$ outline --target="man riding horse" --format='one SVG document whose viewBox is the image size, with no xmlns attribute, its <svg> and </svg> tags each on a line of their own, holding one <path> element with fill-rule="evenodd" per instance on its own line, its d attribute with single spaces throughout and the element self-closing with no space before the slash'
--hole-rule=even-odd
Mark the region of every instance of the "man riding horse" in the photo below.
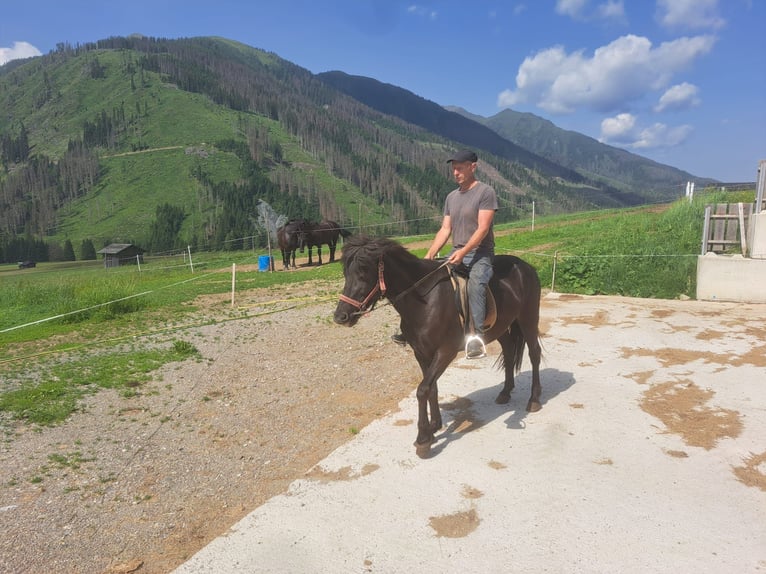
<svg viewBox="0 0 766 574">
<path fill-rule="evenodd" d="M 459 186 L 446 197 L 442 224 L 426 254 L 425 259 L 434 259 L 452 235 L 453 248 L 447 256 L 449 265 L 466 267 L 468 271 L 468 298 L 471 323 L 465 349 L 467 358 L 477 358 L 487 355 L 483 337 L 483 330 L 486 314 L 486 288 L 493 274 L 494 245 L 493 220 L 498 206 L 495 189 L 476 179 L 477 154 L 469 150 L 461 150 L 448 160 L 452 165 L 453 177 Z M 402 335 L 396 334 L 392 337 L 399 345 L 405 342 Z"/>
</svg>

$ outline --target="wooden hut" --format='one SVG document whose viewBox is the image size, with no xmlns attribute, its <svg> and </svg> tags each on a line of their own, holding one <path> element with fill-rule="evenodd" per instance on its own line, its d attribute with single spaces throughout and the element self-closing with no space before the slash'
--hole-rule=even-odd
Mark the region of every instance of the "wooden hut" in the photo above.
<svg viewBox="0 0 766 574">
<path fill-rule="evenodd" d="M 105 268 L 116 267 L 123 265 L 143 263 L 143 255 L 146 251 L 132 244 L 113 243 L 96 252 L 104 255 L 104 264 Z"/>
</svg>

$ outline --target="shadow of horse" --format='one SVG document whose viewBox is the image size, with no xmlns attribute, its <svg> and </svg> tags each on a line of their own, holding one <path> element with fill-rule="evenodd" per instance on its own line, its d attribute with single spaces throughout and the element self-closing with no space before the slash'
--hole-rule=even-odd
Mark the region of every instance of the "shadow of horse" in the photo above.
<svg viewBox="0 0 766 574">
<path fill-rule="evenodd" d="M 526 418 L 529 414 L 526 408 L 526 401 L 521 398 L 513 399 L 505 405 L 495 403 L 497 391 L 496 386 L 488 386 L 474 391 L 463 397 L 459 397 L 451 401 L 441 403 L 441 408 L 451 419 L 442 431 L 435 436 L 436 442 L 432 445 L 429 457 L 439 454 L 451 443 L 503 416 L 507 416 L 505 422 L 507 429 L 518 430 L 526 428 Z M 573 373 L 548 368 L 541 370 L 541 378 L 545 381 L 541 398 L 542 405 L 564 393 L 576 383 Z M 513 397 L 523 397 L 529 393 L 532 383 L 532 372 L 522 372 L 516 378 L 516 385 L 513 392 Z"/>
</svg>

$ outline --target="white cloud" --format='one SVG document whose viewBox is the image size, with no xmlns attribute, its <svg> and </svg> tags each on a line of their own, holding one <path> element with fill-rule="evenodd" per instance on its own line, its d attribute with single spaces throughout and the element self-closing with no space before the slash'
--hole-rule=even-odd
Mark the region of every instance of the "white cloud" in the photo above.
<svg viewBox="0 0 766 574">
<path fill-rule="evenodd" d="M 555 8 L 556 13 L 563 16 L 567 16 L 575 20 L 590 20 L 595 18 L 624 20 L 625 14 L 623 0 L 610 0 L 598 5 L 595 9 L 591 11 L 588 6 L 589 0 L 557 0 Z"/>
<path fill-rule="evenodd" d="M 624 5 L 622 0 L 608 0 L 608 1 L 600 5 L 597 10 L 599 17 L 606 19 L 612 19 L 623 20 L 625 17 Z"/>
<path fill-rule="evenodd" d="M 683 143 L 694 129 L 689 125 L 683 125 L 674 127 L 670 127 L 662 123 L 656 123 L 651 126 L 642 130 L 641 131 L 636 141 L 631 144 L 631 147 L 635 149 L 641 149 L 663 147 L 672 147 Z"/>
<path fill-rule="evenodd" d="M 511 106 L 529 101 L 551 113 L 568 113 L 582 107 L 602 112 L 618 111 L 649 93 L 666 87 L 675 75 L 689 66 L 699 57 L 710 51 L 716 39 L 712 36 L 685 37 L 653 47 L 648 38 L 627 34 L 607 45 L 595 50 L 592 57 L 588 57 L 583 50 L 568 53 L 560 46 L 549 48 L 525 59 L 519 68 L 516 77 L 516 90 L 508 89 L 500 93 L 497 100 L 499 107 Z"/>
<path fill-rule="evenodd" d="M 0 47 L 0 65 L 2 65 L 12 60 L 13 60 L 33 57 L 43 55 L 36 47 L 29 43 L 23 41 L 21 42 L 14 42 L 12 47 L 8 48 Z"/>
<path fill-rule="evenodd" d="M 656 112 L 682 110 L 698 105 L 700 102 L 698 95 L 699 90 L 695 85 L 685 82 L 671 87 L 661 96 L 657 105 L 654 109 Z"/>
<path fill-rule="evenodd" d="M 407 11 L 408 13 L 427 18 L 431 20 L 436 20 L 438 16 L 438 12 L 436 10 L 432 10 L 420 5 L 415 4 L 408 6 Z"/>
<path fill-rule="evenodd" d="M 686 125 L 670 127 L 662 123 L 656 123 L 648 127 L 642 127 L 638 125 L 636 116 L 628 113 L 621 113 L 614 117 L 604 119 L 601 124 L 601 134 L 599 140 L 603 143 L 618 145 L 629 148 L 638 149 L 665 147 L 672 147 L 684 142 L 693 130 L 692 126 Z"/>
<path fill-rule="evenodd" d="M 718 29 L 725 25 L 725 20 L 718 15 L 718 0 L 657 0 L 657 12 L 656 17 L 660 24 L 669 28 L 706 29 Z"/>
<path fill-rule="evenodd" d="M 600 140 L 613 143 L 629 143 L 635 139 L 634 128 L 635 130 L 636 117 L 629 113 L 621 113 L 614 117 L 604 119 L 601 124 L 601 133 Z"/>
<path fill-rule="evenodd" d="M 574 18 L 580 18 L 583 14 L 588 0 L 557 0 L 555 9 L 556 13 Z"/>
</svg>

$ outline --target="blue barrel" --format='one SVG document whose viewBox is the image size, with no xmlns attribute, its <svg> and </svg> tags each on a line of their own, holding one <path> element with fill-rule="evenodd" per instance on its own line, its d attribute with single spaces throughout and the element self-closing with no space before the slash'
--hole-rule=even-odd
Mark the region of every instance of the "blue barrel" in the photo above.
<svg viewBox="0 0 766 574">
<path fill-rule="evenodd" d="M 269 271 L 272 266 L 272 257 L 265 255 L 261 255 L 258 259 L 258 271 Z"/>
</svg>

